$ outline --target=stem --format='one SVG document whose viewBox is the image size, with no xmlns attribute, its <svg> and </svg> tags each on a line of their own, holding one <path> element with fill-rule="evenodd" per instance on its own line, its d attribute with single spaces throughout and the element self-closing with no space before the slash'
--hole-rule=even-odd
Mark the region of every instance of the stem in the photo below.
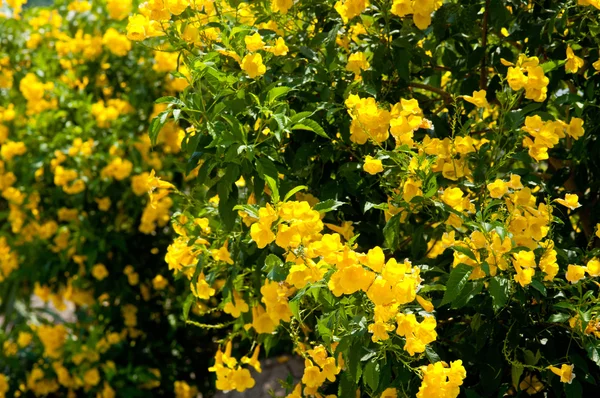
<svg viewBox="0 0 600 398">
<path fill-rule="evenodd" d="M 485 6 L 485 10 L 483 20 L 483 25 L 482 30 L 483 28 L 482 39 L 482 47 L 484 51 L 481 63 L 480 86 L 480 90 L 486 90 L 487 86 L 487 56 L 486 52 L 487 48 L 488 18 L 489 16 L 490 0 L 486 0 Z"/>
</svg>

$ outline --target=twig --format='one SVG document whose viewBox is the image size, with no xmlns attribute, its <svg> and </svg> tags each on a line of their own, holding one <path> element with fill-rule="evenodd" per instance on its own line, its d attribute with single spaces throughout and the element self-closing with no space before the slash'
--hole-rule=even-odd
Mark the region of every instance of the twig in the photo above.
<svg viewBox="0 0 600 398">
<path fill-rule="evenodd" d="M 490 0 L 486 0 L 484 15 L 483 19 L 482 36 L 482 47 L 484 51 L 483 56 L 481 62 L 480 85 L 480 90 L 486 90 L 487 86 L 487 57 L 486 53 L 487 49 L 487 44 L 488 22 L 490 4 Z"/>
</svg>

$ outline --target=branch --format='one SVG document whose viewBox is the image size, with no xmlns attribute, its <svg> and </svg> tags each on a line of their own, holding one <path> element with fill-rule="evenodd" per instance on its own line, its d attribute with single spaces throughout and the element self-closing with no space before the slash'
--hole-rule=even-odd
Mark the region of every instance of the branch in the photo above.
<svg viewBox="0 0 600 398">
<path fill-rule="evenodd" d="M 482 47 L 484 51 L 483 56 L 481 63 L 480 86 L 480 90 L 486 90 L 487 86 L 487 53 L 486 55 L 487 47 L 488 20 L 489 16 L 490 0 L 486 0 L 485 9 L 483 20 L 482 35 Z"/>
<path fill-rule="evenodd" d="M 422 89 L 428 91 L 439 94 L 440 95 L 446 100 L 450 100 L 452 98 L 451 94 L 440 88 L 434 87 L 426 84 L 416 83 L 409 83 L 408 86 L 414 88 Z"/>
</svg>

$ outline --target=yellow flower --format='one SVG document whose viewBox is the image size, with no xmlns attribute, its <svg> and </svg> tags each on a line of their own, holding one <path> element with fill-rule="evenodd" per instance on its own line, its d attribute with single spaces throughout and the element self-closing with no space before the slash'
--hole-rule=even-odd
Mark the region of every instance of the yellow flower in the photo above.
<svg viewBox="0 0 600 398">
<path fill-rule="evenodd" d="M 382 394 L 380 398 L 397 398 L 397 392 L 396 388 L 388 388 L 382 392 Z"/>
<path fill-rule="evenodd" d="M 252 378 L 249 370 L 241 367 L 233 371 L 230 377 L 231 381 L 235 387 L 234 387 L 236 391 L 241 392 L 254 387 L 256 381 Z"/>
<path fill-rule="evenodd" d="M 253 35 L 248 35 L 244 38 L 245 42 L 246 48 L 248 51 L 253 52 L 263 49 L 265 45 L 264 41 L 263 41 L 261 36 L 258 32 Z"/>
<path fill-rule="evenodd" d="M 566 279 L 571 283 L 574 284 L 576 283 L 585 277 L 585 275 L 586 267 L 582 266 L 569 264 L 568 269 L 565 275 Z"/>
<path fill-rule="evenodd" d="M 100 381 L 100 376 L 99 372 L 97 368 L 92 368 L 85 372 L 84 375 L 83 379 L 85 384 L 89 386 L 93 386 L 97 385 Z"/>
<path fill-rule="evenodd" d="M 250 309 L 248 305 L 237 291 L 233 291 L 233 297 L 232 301 L 227 302 L 223 308 L 224 312 L 231 315 L 235 318 L 240 318 L 241 314 L 246 312 Z"/>
<path fill-rule="evenodd" d="M 348 23 L 348 21 L 361 14 L 366 8 L 369 4 L 369 0 L 340 0 L 335 3 L 334 7 L 336 11 L 340 14 L 344 23 Z"/>
<path fill-rule="evenodd" d="M 536 375 L 527 375 L 521 382 L 519 385 L 519 389 L 526 392 L 528 395 L 532 395 L 536 394 L 544 389 L 543 383 L 541 383 Z"/>
<path fill-rule="evenodd" d="M 586 270 L 589 275 L 593 277 L 595 277 L 600 276 L 600 260 L 596 257 L 595 257 L 588 261 L 588 262 L 586 266 Z"/>
<path fill-rule="evenodd" d="M 567 73 L 577 73 L 577 72 L 584 64 L 584 60 L 581 58 L 576 56 L 570 46 L 568 46 L 567 49 L 566 53 L 567 57 L 565 65 L 565 69 Z"/>
<path fill-rule="evenodd" d="M 442 197 L 442 201 L 448 205 L 456 210 L 460 211 L 463 209 L 462 205 L 463 201 L 463 193 L 461 189 L 456 187 L 457 188 L 448 188 L 444 190 Z"/>
<path fill-rule="evenodd" d="M 278 37 L 276 41 L 274 46 L 273 46 L 266 51 L 268 51 L 272 53 L 276 56 L 284 56 L 288 54 L 289 49 L 285 42 L 285 41 L 282 37 Z"/>
<path fill-rule="evenodd" d="M 32 339 L 32 334 L 27 332 L 19 332 L 19 333 L 17 341 L 18 346 L 22 348 L 30 344 L 30 343 Z"/>
<path fill-rule="evenodd" d="M 564 199 L 555 199 L 555 201 L 564 206 L 570 208 L 568 209 L 574 210 L 582 205 L 578 202 L 578 195 L 574 194 L 566 194 Z"/>
<path fill-rule="evenodd" d="M 134 41 L 142 41 L 149 36 L 149 32 L 150 28 L 149 26 L 150 22 L 146 16 L 140 14 L 136 14 L 132 16 L 129 16 L 127 28 L 127 39 Z"/>
<path fill-rule="evenodd" d="M 575 366 L 571 365 L 564 364 L 559 368 L 550 365 L 549 370 L 550 370 L 555 374 L 559 376 L 560 376 L 560 380 L 561 382 L 570 384 L 575 377 L 575 375 L 573 371 L 574 367 Z"/>
<path fill-rule="evenodd" d="M 4 374 L 0 374 L 0 397 L 5 397 L 5 395 L 8 391 L 9 390 L 9 386 L 7 378 Z"/>
<path fill-rule="evenodd" d="M 365 70 L 369 69 L 370 65 L 366 58 L 365 52 L 358 52 L 350 55 L 346 68 L 347 71 L 353 72 L 357 76 L 361 74 L 361 70 Z"/>
<path fill-rule="evenodd" d="M 228 244 L 227 240 L 222 247 L 218 249 L 215 249 L 211 250 L 211 255 L 215 261 L 222 261 L 227 263 L 228 264 L 233 265 L 234 263 L 227 248 Z"/>
<path fill-rule="evenodd" d="M 473 96 L 463 96 L 464 99 L 468 102 L 473 104 L 478 107 L 482 108 L 486 108 L 489 106 L 488 102 L 486 98 L 486 94 L 487 94 L 485 90 L 481 90 L 479 91 L 475 91 L 473 92 Z"/>
<path fill-rule="evenodd" d="M 519 267 L 530 268 L 536 268 L 535 255 L 533 251 L 522 250 L 517 253 L 513 254 L 514 260 L 513 258 L 513 263 L 517 263 Z"/>
<path fill-rule="evenodd" d="M 371 156 L 367 156 L 364 163 L 363 168 L 365 171 L 372 175 L 374 175 L 378 173 L 383 171 L 383 166 L 381 160 L 375 159 Z"/>
<path fill-rule="evenodd" d="M 276 12 L 280 12 L 283 14 L 287 14 L 288 10 L 293 6 L 293 0 L 271 0 L 271 11 Z"/>
<path fill-rule="evenodd" d="M 566 132 L 569 136 L 573 137 L 576 140 L 580 138 L 580 137 L 584 135 L 585 131 L 583 127 L 584 122 L 582 119 L 578 118 L 573 118 L 567 127 Z"/>
<path fill-rule="evenodd" d="M 265 74 L 266 70 L 266 66 L 263 63 L 261 54 L 247 54 L 242 60 L 241 64 L 241 68 L 247 73 L 249 77 L 253 79 L 257 77 Z"/>
<path fill-rule="evenodd" d="M 109 273 L 104 264 L 99 263 L 99 264 L 94 265 L 92 269 L 92 273 L 93 277 L 100 281 L 106 278 L 109 274 Z"/>
<path fill-rule="evenodd" d="M 508 187 L 507 183 L 497 178 L 494 182 L 487 185 L 491 197 L 497 199 L 502 198 L 508 191 Z"/>
<path fill-rule="evenodd" d="M 215 289 L 211 287 L 208 283 L 205 278 L 204 273 L 200 273 L 196 284 L 195 286 L 192 282 L 191 287 L 192 293 L 197 297 L 204 300 L 207 300 L 216 293 Z"/>
<path fill-rule="evenodd" d="M 241 360 L 242 364 L 246 364 L 252 366 L 258 373 L 262 373 L 261 365 L 258 359 L 260 352 L 260 345 L 258 345 L 255 349 L 251 358 L 249 358 L 246 356 L 242 357 Z"/>
<path fill-rule="evenodd" d="M 432 305 L 431 301 L 427 300 L 419 295 L 416 296 L 417 301 L 425 311 L 429 312 L 433 312 L 434 308 L 433 303 Z"/>
<path fill-rule="evenodd" d="M 108 211 L 111 205 L 111 201 L 109 197 L 106 197 L 102 198 L 95 198 L 95 200 L 98 206 L 99 210 L 104 211 Z"/>
<path fill-rule="evenodd" d="M 251 225 L 250 234 L 252 238 L 257 244 L 258 248 L 262 249 L 275 240 L 275 234 L 271 230 L 270 226 L 266 225 L 261 222 L 257 222 Z"/>
<path fill-rule="evenodd" d="M 168 280 L 163 277 L 161 274 L 155 276 L 152 281 L 152 284 L 155 290 L 163 290 L 167 285 L 168 287 Z"/>
</svg>

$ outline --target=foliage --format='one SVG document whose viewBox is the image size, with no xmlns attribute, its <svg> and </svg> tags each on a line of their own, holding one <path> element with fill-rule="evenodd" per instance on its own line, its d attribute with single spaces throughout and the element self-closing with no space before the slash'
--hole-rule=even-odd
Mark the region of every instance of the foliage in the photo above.
<svg viewBox="0 0 600 398">
<path fill-rule="evenodd" d="M 188 158 L 187 170 L 200 166 L 192 191 L 178 191 L 187 200 L 172 222 L 179 236 L 170 247 L 167 262 L 176 275 L 187 275 L 191 293 L 202 303 L 218 302 L 216 308 L 232 316 L 229 342 L 216 354 L 214 367 L 217 389 L 242 391 L 255 385 L 248 368 L 257 365 L 258 350 L 290 349 L 306 359 L 301 385 L 286 385 L 291 397 L 331 394 L 352 397 L 358 388 L 365 396 L 457 396 L 461 387 L 470 397 L 511 394 L 590 395 L 600 377 L 598 347 L 598 220 L 598 114 L 594 96 L 600 88 L 597 33 L 599 4 L 595 1 L 468 0 L 464 1 L 346 0 L 196 1 L 148 2 L 128 21 L 128 37 L 152 46 L 166 46 L 180 54 L 177 76 L 185 76 L 190 84 L 179 96 L 158 99 L 169 106 L 149 131 L 154 141 L 163 122 L 174 119 L 188 127 L 181 146 Z M 242 341 L 252 341 L 254 355 L 239 348 L 237 358 L 232 347 Z"/>
<path fill-rule="evenodd" d="M 0 20 L 0 260 L 0 396 L 116 396 L 192 396 L 197 387 L 209 390 L 207 374 L 209 363 L 203 351 L 213 352 L 209 344 L 197 346 L 198 337 L 210 339 L 213 333 L 202 334 L 184 327 L 184 285 L 167 274 L 163 259 L 173 234 L 167 227 L 173 206 L 181 206 L 176 198 L 147 196 L 151 187 L 158 184 L 155 174 L 174 180 L 183 189 L 187 175 L 178 171 L 182 158 L 178 137 L 184 133 L 174 122 L 163 126 L 160 143 L 152 147 L 147 132 L 151 118 L 167 106 L 153 105 L 150 99 L 175 94 L 181 83 L 168 73 L 177 64 L 177 55 L 132 45 L 125 35 L 126 18 L 133 6 L 126 1 L 74 2 L 57 1 L 52 8 L 32 8 L 19 13 L 20 1 L 8 0 L 10 13 Z M 194 305 L 190 310 L 197 314 L 201 308 Z"/>
</svg>

